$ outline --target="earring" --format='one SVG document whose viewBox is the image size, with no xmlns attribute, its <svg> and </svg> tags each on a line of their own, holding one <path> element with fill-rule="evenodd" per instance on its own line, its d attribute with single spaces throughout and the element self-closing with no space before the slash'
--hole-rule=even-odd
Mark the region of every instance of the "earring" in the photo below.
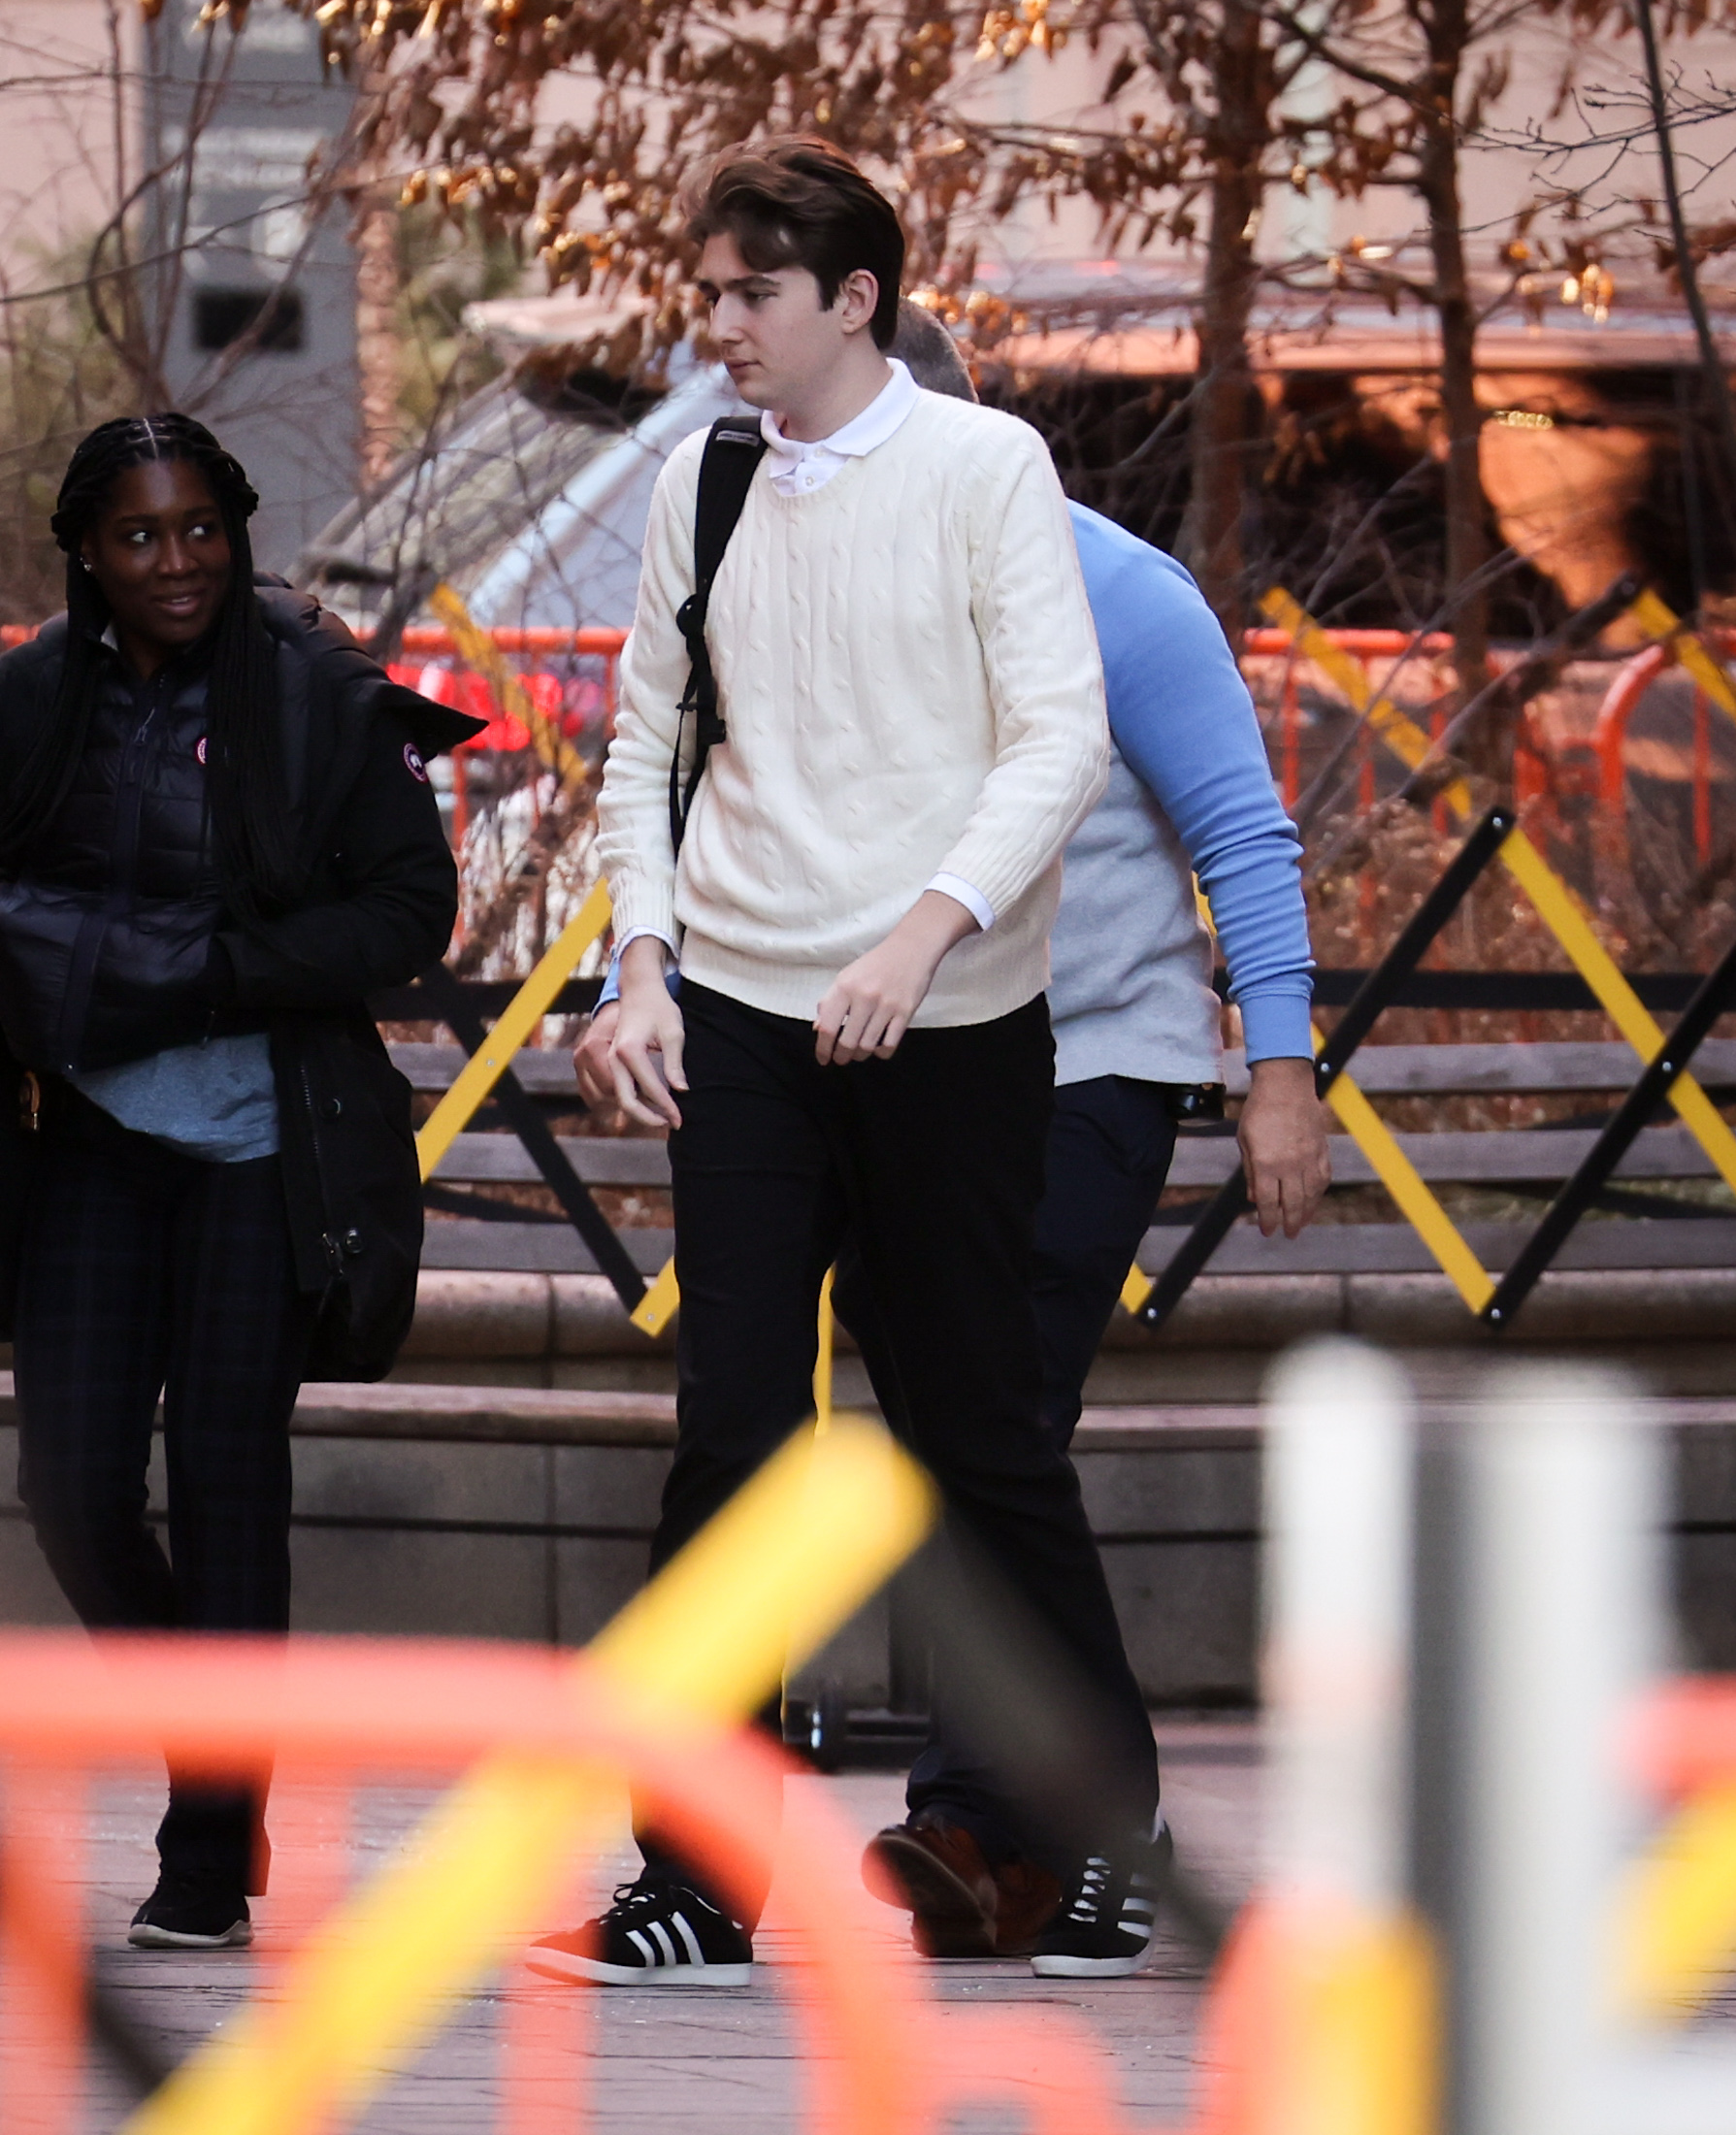
<svg viewBox="0 0 1736 2135">
<path fill-rule="evenodd" d="M 80 558 L 81 566 L 86 575 L 93 575 L 93 568 L 88 558 L 82 557 Z"/>
</svg>

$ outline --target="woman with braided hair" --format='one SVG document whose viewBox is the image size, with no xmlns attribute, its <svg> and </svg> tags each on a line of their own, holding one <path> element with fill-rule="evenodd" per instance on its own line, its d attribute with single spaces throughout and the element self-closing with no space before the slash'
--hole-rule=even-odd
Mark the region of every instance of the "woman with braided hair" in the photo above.
<svg viewBox="0 0 1736 2135">
<path fill-rule="evenodd" d="M 289 1622 L 290 1413 L 304 1378 L 381 1376 L 409 1325 L 422 1227 L 407 1084 L 391 1068 L 364 1002 L 373 989 L 406 981 L 444 952 L 455 913 L 456 880 L 424 761 L 475 727 L 394 683 L 315 602 L 253 572 L 246 523 L 258 501 L 239 464 L 199 422 L 172 413 L 105 423 L 73 453 L 51 524 L 67 561 L 67 611 L 0 662 L 0 1123 L 11 1137 L 0 1171 L 8 1250 L 0 1266 L 0 1321 L 11 1315 L 20 1429 L 20 1494 L 61 1591 L 88 1627 L 281 1633 Z M 251 1938 L 246 1896 L 264 1889 L 263 1790 L 214 1786 L 172 1772 L 157 1888 L 134 1919 L 131 1941 L 157 1948 L 236 1946 Z M 152 1420 L 160 1396 L 167 1464 L 168 1555 L 145 1516 Z"/>
</svg>

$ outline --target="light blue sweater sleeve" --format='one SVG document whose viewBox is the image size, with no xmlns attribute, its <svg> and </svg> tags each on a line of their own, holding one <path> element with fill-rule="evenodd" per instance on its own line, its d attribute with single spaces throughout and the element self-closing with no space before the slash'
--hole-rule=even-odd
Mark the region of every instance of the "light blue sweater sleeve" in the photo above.
<svg viewBox="0 0 1736 2135">
<path fill-rule="evenodd" d="M 1069 508 L 1104 667 L 1109 725 L 1122 755 L 1162 806 L 1184 844 L 1207 898 L 1228 967 L 1230 997 L 1242 1012 L 1248 1059 L 1313 1056 L 1310 1026 L 1313 966 L 1300 875 L 1301 841 L 1276 792 L 1251 697 L 1214 614 L 1182 565 L 1099 515 L 1074 504 Z"/>
</svg>

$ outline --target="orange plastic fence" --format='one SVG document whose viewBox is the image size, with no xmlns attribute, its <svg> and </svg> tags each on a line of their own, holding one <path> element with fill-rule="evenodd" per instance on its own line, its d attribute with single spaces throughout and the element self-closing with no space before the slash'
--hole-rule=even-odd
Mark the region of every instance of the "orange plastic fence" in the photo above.
<svg viewBox="0 0 1736 2135">
<path fill-rule="evenodd" d="M 536 1649 L 403 1641 L 101 1638 L 60 1633 L 0 1634 L 0 1831 L 29 1826 L 36 1846 L 8 1845 L 4 1856 L 6 2057 L 0 2068 L 0 2117 L 34 2135 L 67 2135 L 78 2124 L 82 1951 L 64 1889 L 89 1774 L 106 1766 L 171 1758 L 180 1767 L 230 1778 L 267 1774 L 354 1782 L 369 1774 L 443 1774 L 499 1752 L 605 1765 L 626 1776 L 660 1824 L 730 1894 L 768 1879 L 777 1852 L 783 1918 L 802 1944 L 804 1962 L 777 1969 L 803 2040 L 806 2095 L 817 2124 L 846 2135 L 916 2135 L 944 2126 L 961 2106 L 1015 2095 L 1041 2135 L 1126 2135 L 1111 2067 L 1085 2025 L 1057 2014 L 935 2008 L 915 1960 L 887 1934 L 889 1915 L 861 1888 L 857 1842 L 808 1788 L 781 1789 L 782 1757 L 754 1735 L 671 1730 L 643 1717 L 595 1668 Z M 572 2082 L 575 2024 L 583 2025 L 586 1995 L 556 1992 L 517 1997 L 503 2044 L 498 2126 L 516 2135 L 569 2135 L 586 2122 L 584 2090 Z M 58 1834 L 55 1859 L 41 1857 L 45 1812 Z M 570 1863 L 549 1862 L 550 1894 L 567 1889 Z M 330 1894 L 343 1876 L 329 1858 L 323 1880 Z"/>
<path fill-rule="evenodd" d="M 306 1782 L 450 1774 L 499 1753 L 609 1767 L 628 1779 L 656 1819 L 725 1891 L 740 1895 L 770 1880 L 775 1851 L 782 1917 L 802 1947 L 802 1962 L 778 1968 L 804 2049 L 805 2098 L 817 2124 L 845 2135 L 928 2135 L 972 2105 L 1015 2099 L 1038 2135 L 1130 2135 L 1110 2063 L 1084 2022 L 1053 2009 L 938 2007 L 857 1875 L 858 1842 L 810 1788 L 783 1788 L 784 1760 L 760 1738 L 653 1721 L 598 1669 L 549 1651 L 430 1641 L 183 1639 L 14 1631 L 0 1636 L 0 1948 L 6 2020 L 0 2039 L 0 2118 L 27 2135 L 68 2135 L 81 2121 L 83 1950 L 65 1886 L 77 1883 L 88 1782 L 103 1769 L 162 1759 L 222 1778 L 278 1774 L 274 1822 L 293 1885 L 273 1898 L 260 1954 L 267 1962 L 282 1949 L 281 1915 L 308 1928 L 344 1883 L 344 1814 L 310 1823 Z M 1311 2119 L 1297 2086 L 1319 2040 L 1313 2002 L 1331 1945 L 1306 1922 L 1261 1904 L 1240 1922 L 1202 2021 L 1200 2096 L 1192 2135 L 1272 2135 Z M 514 1995 L 504 2024 L 495 2125 L 512 2135 L 569 2135 L 586 2125 L 588 2099 L 574 2069 L 590 2004 L 583 1990 Z M 1659 1686 L 1636 1716 L 1626 1741 L 1631 1766 L 1657 1794 L 1677 1797 L 1736 1774 L 1736 1680 L 1690 1679 Z M 572 1863 L 549 1861 L 550 1907 L 565 1907 Z M 1389 1946 L 1376 1962 L 1403 1989 L 1404 1953 Z"/>
</svg>

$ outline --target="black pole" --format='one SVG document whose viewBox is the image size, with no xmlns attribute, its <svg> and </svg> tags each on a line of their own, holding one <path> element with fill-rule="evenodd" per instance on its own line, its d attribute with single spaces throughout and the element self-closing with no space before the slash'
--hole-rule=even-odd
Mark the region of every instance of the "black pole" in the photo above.
<svg viewBox="0 0 1736 2135">
<path fill-rule="evenodd" d="M 1708 975 L 1652 1063 L 1647 1066 L 1608 1126 L 1550 1205 L 1538 1227 L 1501 1279 L 1481 1316 L 1490 1328 L 1505 1329 L 1511 1322 L 1586 1210 L 1690 1063 L 1691 1058 L 1736 989 L 1736 946 L 1734 942 L 1716 969 Z"/>
<path fill-rule="evenodd" d="M 644 1298 L 647 1287 L 616 1233 L 573 1169 L 533 1100 L 508 1066 L 494 1087 L 493 1097 L 573 1225 L 591 1251 L 600 1271 L 608 1278 L 629 1313 Z M 459 982 L 441 965 L 422 973 L 421 985 L 467 1053 L 473 1056 L 483 1046 L 486 1034 L 480 1017 L 466 1000 Z"/>
<path fill-rule="evenodd" d="M 1496 805 L 1478 821 L 1447 869 L 1348 1004 L 1316 1061 L 1317 1090 L 1324 1097 L 1398 989 L 1406 982 L 1514 828 L 1517 819 L 1511 807 Z M 1249 1204 L 1245 1176 L 1238 1166 L 1206 1204 L 1134 1317 L 1150 1330 L 1161 1328 Z"/>
<path fill-rule="evenodd" d="M 1381 961 L 1346 1007 L 1317 1059 L 1319 1093 L 1324 1096 L 1402 984 L 1407 981 L 1514 828 L 1517 818 L 1511 806 L 1495 805 L 1485 813 Z"/>
</svg>

